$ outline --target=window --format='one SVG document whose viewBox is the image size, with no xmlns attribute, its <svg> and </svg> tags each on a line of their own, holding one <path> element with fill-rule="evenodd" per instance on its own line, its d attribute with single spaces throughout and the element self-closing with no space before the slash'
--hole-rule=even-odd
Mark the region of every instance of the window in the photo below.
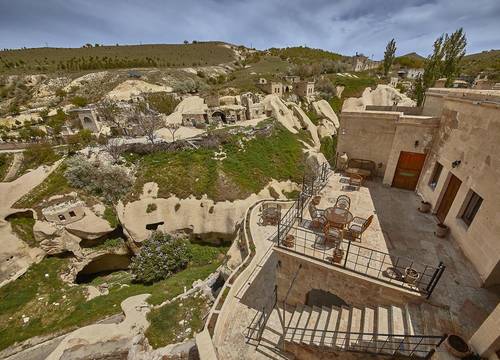
<svg viewBox="0 0 500 360">
<path fill-rule="evenodd" d="M 436 187 L 439 180 L 440 175 L 442 171 L 443 166 L 438 162 L 436 162 L 432 175 L 429 181 L 429 187 L 430 187 L 434 190 Z"/>
<path fill-rule="evenodd" d="M 76 215 L 74 211 L 69 211 L 70 218 L 71 217 L 76 217 Z"/>
<path fill-rule="evenodd" d="M 58 216 L 59 220 L 63 221 L 66 220 L 65 216 L 61 214 L 59 215 Z"/>
<path fill-rule="evenodd" d="M 467 198 L 467 204 L 464 209 L 461 217 L 467 226 L 470 226 L 476 215 L 482 203 L 483 199 L 477 194 L 473 191 L 471 190 L 469 195 Z"/>
</svg>

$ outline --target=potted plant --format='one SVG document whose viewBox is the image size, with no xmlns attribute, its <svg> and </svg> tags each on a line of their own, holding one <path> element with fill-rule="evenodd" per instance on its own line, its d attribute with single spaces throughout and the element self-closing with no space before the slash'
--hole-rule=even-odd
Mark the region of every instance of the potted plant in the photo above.
<svg viewBox="0 0 500 360">
<path fill-rule="evenodd" d="M 295 241 L 294 240 L 294 236 L 290 234 L 288 234 L 285 238 L 283 242 L 283 245 L 290 248 L 294 246 Z"/>
<path fill-rule="evenodd" d="M 431 209 L 431 204 L 429 202 L 425 201 L 422 200 L 419 208 L 417 209 L 421 212 L 424 213 L 428 213 Z"/>
<path fill-rule="evenodd" d="M 447 235 L 449 231 L 449 227 L 446 225 L 442 223 L 438 223 L 437 225 L 436 232 L 436 236 L 441 238 L 445 238 Z"/>
<path fill-rule="evenodd" d="M 340 263 L 343 257 L 344 253 L 344 251 L 343 250 L 339 248 L 335 248 L 333 252 L 332 262 L 336 263 Z"/>
<path fill-rule="evenodd" d="M 312 203 L 315 205 L 319 205 L 319 204 L 321 200 L 321 196 L 314 196 L 312 200 Z"/>
<path fill-rule="evenodd" d="M 451 334 L 446 338 L 445 342 L 445 346 L 448 352 L 452 355 L 458 358 L 464 358 L 470 356 L 471 352 L 470 348 L 463 338 L 457 335 Z"/>
<path fill-rule="evenodd" d="M 410 267 L 408 267 L 405 269 L 405 273 L 404 280 L 405 282 L 412 285 L 415 284 L 419 277 L 419 273 L 414 269 Z"/>
</svg>

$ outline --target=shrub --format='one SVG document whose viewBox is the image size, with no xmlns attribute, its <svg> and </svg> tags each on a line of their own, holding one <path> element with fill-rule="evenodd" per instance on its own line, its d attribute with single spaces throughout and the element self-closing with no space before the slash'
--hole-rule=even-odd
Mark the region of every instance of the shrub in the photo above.
<svg viewBox="0 0 500 360">
<path fill-rule="evenodd" d="M 87 105 L 88 104 L 88 100 L 84 97 L 80 96 L 76 96 L 71 99 L 71 103 L 76 106 L 82 107 Z"/>
<path fill-rule="evenodd" d="M 96 196 L 102 197 L 108 203 L 114 203 L 127 193 L 133 183 L 132 177 L 128 174 L 126 170 L 119 166 L 107 165 L 98 161 L 91 162 L 80 156 L 75 156 L 67 161 L 67 169 L 64 174 L 69 183 L 76 188 L 82 189 Z"/>
<path fill-rule="evenodd" d="M 59 156 L 55 153 L 51 145 L 47 143 L 40 143 L 29 145 L 23 153 L 25 166 L 29 168 L 33 168 L 38 166 L 42 164 L 51 164 L 58 160 Z"/>
<path fill-rule="evenodd" d="M 146 209 L 146 213 L 150 213 L 156 210 L 157 210 L 157 205 L 153 203 L 149 203 L 151 204 L 148 204 Z"/>
<path fill-rule="evenodd" d="M 187 266 L 191 256 L 189 245 L 187 240 L 179 238 L 172 238 L 169 234 L 165 234 L 161 232 L 154 232 L 149 239 L 145 241 L 138 255 L 132 259 L 130 267 L 135 281 L 142 283 L 148 284 L 168 278 L 173 274 L 183 269 Z"/>
</svg>

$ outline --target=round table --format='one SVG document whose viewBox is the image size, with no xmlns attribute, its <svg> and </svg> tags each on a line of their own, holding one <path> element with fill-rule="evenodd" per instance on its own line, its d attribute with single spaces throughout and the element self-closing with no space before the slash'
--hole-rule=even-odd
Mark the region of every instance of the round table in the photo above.
<svg viewBox="0 0 500 360">
<path fill-rule="evenodd" d="M 326 219 L 330 224 L 335 225 L 339 225 L 343 228 L 353 220 L 353 215 L 346 209 L 331 207 L 326 209 L 325 210 L 324 215 Z"/>
</svg>

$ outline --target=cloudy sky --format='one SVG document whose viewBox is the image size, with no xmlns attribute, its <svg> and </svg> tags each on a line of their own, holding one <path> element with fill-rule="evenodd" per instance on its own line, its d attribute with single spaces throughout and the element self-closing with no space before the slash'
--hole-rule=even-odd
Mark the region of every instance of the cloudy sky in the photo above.
<svg viewBox="0 0 500 360">
<path fill-rule="evenodd" d="M 53 47 L 78 47 L 86 43 L 114 44 L 163 43 L 178 43 L 184 40 L 219 40 L 258 48 L 281 47 L 302 45 L 321 48 L 349 55 L 358 51 L 380 59 L 387 41 L 394 37 L 398 45 L 398 55 L 414 51 L 427 56 L 435 38 L 445 32 L 451 32 L 463 26 L 467 35 L 469 53 L 500 47 L 500 0 L 141 0 L 0 0 L 0 48 L 38 47 L 47 45 Z"/>
</svg>

